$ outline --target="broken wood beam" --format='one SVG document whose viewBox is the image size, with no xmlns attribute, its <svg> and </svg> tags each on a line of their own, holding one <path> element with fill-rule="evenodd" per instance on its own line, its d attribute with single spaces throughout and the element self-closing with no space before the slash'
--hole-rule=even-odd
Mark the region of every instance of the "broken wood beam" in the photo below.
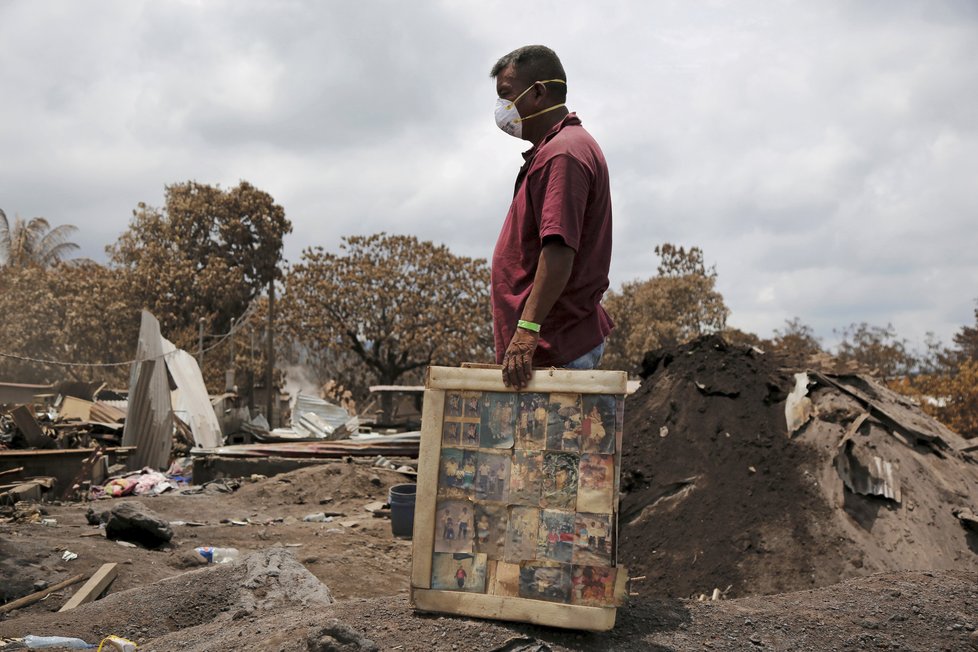
<svg viewBox="0 0 978 652">
<path fill-rule="evenodd" d="M 96 600 L 106 589 L 117 576 L 118 571 L 116 563 L 105 563 L 89 579 L 59 610 L 59 612 L 69 611 L 79 606 Z"/>
<path fill-rule="evenodd" d="M 75 576 L 37 592 L 28 595 L 0 606 L 0 614 L 9 612 L 22 607 L 28 606 L 43 599 L 52 593 L 82 581 L 86 578 L 84 574 L 80 574 Z"/>
<path fill-rule="evenodd" d="M 24 469 L 23 465 L 15 468 L 0 471 L 0 476 L 17 473 L 22 472 Z"/>
</svg>

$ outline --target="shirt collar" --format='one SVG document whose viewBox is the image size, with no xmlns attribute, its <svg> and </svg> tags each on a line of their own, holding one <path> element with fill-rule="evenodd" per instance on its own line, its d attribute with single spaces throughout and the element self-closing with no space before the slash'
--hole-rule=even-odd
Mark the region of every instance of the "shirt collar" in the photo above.
<svg viewBox="0 0 978 652">
<path fill-rule="evenodd" d="M 576 112 L 570 112 L 547 133 L 538 145 L 533 146 L 528 150 L 522 153 L 524 160 L 529 161 L 533 156 L 538 148 L 545 144 L 566 126 L 573 126 L 582 125 L 581 120 L 577 117 Z"/>
</svg>

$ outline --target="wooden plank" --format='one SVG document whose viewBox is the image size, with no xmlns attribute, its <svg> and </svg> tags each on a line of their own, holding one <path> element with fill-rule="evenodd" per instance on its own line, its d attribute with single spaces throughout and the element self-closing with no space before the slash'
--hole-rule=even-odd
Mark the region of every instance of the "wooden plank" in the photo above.
<svg viewBox="0 0 978 652">
<path fill-rule="evenodd" d="M 430 587 L 436 511 L 436 500 L 445 396 L 445 392 L 437 389 L 427 389 L 424 394 L 423 415 L 421 430 L 413 538 L 412 563 L 412 586 L 426 589 Z"/>
<path fill-rule="evenodd" d="M 105 563 L 89 579 L 58 611 L 63 612 L 69 611 L 81 605 L 94 601 L 100 596 L 116 577 L 118 572 L 116 563 Z"/>
<path fill-rule="evenodd" d="M 16 449 L 0 451 L 0 459 L 7 458 L 15 458 L 24 457 L 28 458 L 39 457 L 68 457 L 79 456 L 84 457 L 89 455 L 95 450 L 94 448 L 86 449 L 77 448 L 72 449 L 32 450 Z M 127 454 L 136 450 L 136 447 L 128 446 L 120 446 L 118 447 L 110 447 L 102 449 L 105 453 L 120 453 Z"/>
<path fill-rule="evenodd" d="M 0 614 L 15 610 L 39 601 L 52 593 L 82 581 L 85 579 L 85 575 L 79 574 L 64 581 L 48 587 L 44 589 L 0 606 Z"/>
<path fill-rule="evenodd" d="M 91 402 L 71 396 L 65 396 L 59 408 L 59 413 L 62 418 L 83 421 L 89 421 L 91 417 L 92 408 L 94 404 Z"/>
<path fill-rule="evenodd" d="M 20 432 L 23 434 L 29 446 L 40 448 L 52 448 L 56 443 L 50 437 L 46 436 L 37 421 L 30 406 L 26 405 L 21 405 L 10 411 L 11 416 Z"/>
<path fill-rule="evenodd" d="M 624 371 L 574 370 L 548 368 L 536 369 L 526 388 L 520 391 L 533 392 L 594 393 L 601 394 L 625 394 L 627 389 L 627 375 Z M 431 389 L 475 391 L 514 391 L 503 384 L 501 374 L 498 369 L 439 367 L 429 367 L 425 386 Z"/>
<path fill-rule="evenodd" d="M 450 613 L 468 616 L 530 623 L 579 630 L 608 631 L 613 628 L 616 617 L 616 608 L 595 607 L 572 605 L 513 597 L 451 591 L 441 591 L 426 589 L 412 589 L 412 601 L 417 609 L 423 611 Z"/>
<path fill-rule="evenodd" d="M 627 568 L 623 566 L 617 566 L 616 579 L 614 589 L 614 599 L 617 606 L 622 606 L 627 598 L 629 588 L 629 580 Z"/>
</svg>

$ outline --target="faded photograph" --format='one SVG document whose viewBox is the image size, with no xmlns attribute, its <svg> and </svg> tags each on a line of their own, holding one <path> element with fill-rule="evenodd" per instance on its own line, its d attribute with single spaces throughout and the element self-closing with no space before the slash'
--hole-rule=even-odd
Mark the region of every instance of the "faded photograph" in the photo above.
<svg viewBox="0 0 978 652">
<path fill-rule="evenodd" d="M 540 509 L 534 507 L 514 506 L 509 508 L 509 515 L 505 546 L 505 560 L 509 562 L 518 563 L 522 561 L 536 559 L 536 551 L 539 528 Z"/>
<path fill-rule="evenodd" d="M 508 452 L 500 451 L 478 450 L 477 469 L 475 484 L 475 497 L 479 500 L 485 501 L 504 502 L 508 501 L 508 488 L 511 466 L 511 458 Z"/>
<path fill-rule="evenodd" d="M 452 553 L 472 553 L 474 537 L 473 521 L 474 511 L 472 503 L 464 500 L 441 500 L 437 502 L 434 547 L 435 552 Z"/>
<path fill-rule="evenodd" d="M 583 413 L 580 431 L 580 450 L 584 452 L 606 454 L 614 454 L 616 445 L 616 430 L 617 408 L 616 397 L 612 395 L 590 395 L 584 394 L 582 398 L 582 407 Z"/>
<path fill-rule="evenodd" d="M 432 557 L 431 589 L 484 593 L 486 589 L 486 575 L 487 559 L 485 555 L 465 553 L 436 553 Z"/>
<path fill-rule="evenodd" d="M 540 506 L 551 508 L 560 508 L 573 510 L 577 508 L 578 474 L 579 457 L 575 454 L 569 453 L 545 452 L 544 457 Z"/>
<path fill-rule="evenodd" d="M 539 450 L 546 447 L 547 420 L 549 401 L 549 395 L 541 393 L 520 393 L 518 400 L 518 409 L 516 439 L 515 447 L 519 449 L 526 449 Z"/>
<path fill-rule="evenodd" d="M 536 558 L 540 560 L 549 560 L 563 562 L 571 562 L 573 554 L 575 513 L 553 510 L 543 510 L 540 515 L 540 524 L 538 532 Z"/>
<path fill-rule="evenodd" d="M 474 507 L 475 547 L 476 552 L 486 554 L 489 559 L 497 560 L 504 558 L 507 532 L 508 514 L 508 507 L 502 504 L 482 503 L 476 503 Z"/>
<path fill-rule="evenodd" d="M 614 606 L 615 602 L 614 591 L 617 569 L 608 567 L 594 566 L 582 566 L 574 565 L 572 571 L 572 579 L 571 604 L 594 606 Z"/>
<path fill-rule="evenodd" d="M 576 510 L 580 512 L 601 513 L 612 513 L 614 504 L 615 473 L 614 468 L 614 455 L 589 454 L 585 453 L 580 456 L 580 464 L 577 494 Z"/>
<path fill-rule="evenodd" d="M 519 596 L 525 598 L 564 603 L 569 603 L 571 598 L 571 573 L 570 566 L 565 564 L 540 562 L 524 562 L 520 568 Z"/>
<path fill-rule="evenodd" d="M 582 418 L 582 412 L 581 395 L 555 393 L 550 395 L 550 402 L 548 408 L 546 440 L 546 449 L 556 451 L 580 451 L 580 434 Z"/>
<path fill-rule="evenodd" d="M 471 495 L 475 483 L 477 455 L 476 451 L 448 448 L 442 448 L 439 463 L 438 496 L 449 498 L 465 498 Z"/>
<path fill-rule="evenodd" d="M 610 566 L 612 562 L 612 546 L 613 542 L 612 529 L 613 516 L 609 514 L 596 514 L 578 513 L 575 518 L 574 533 L 574 547 L 572 560 L 574 564 L 597 566 Z"/>
<path fill-rule="evenodd" d="M 543 453 L 539 451 L 533 451 L 515 450 L 512 459 L 509 488 L 509 502 L 536 506 L 540 503 L 543 478 Z"/>
<path fill-rule="evenodd" d="M 480 430 L 480 447 L 485 448 L 512 448 L 515 440 L 516 420 L 516 394 L 507 392 L 487 392 L 483 394 Z"/>
</svg>

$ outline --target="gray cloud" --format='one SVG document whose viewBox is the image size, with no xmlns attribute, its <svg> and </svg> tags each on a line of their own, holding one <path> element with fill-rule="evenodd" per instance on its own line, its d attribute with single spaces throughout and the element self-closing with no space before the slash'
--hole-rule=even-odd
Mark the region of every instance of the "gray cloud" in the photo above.
<svg viewBox="0 0 978 652">
<path fill-rule="evenodd" d="M 137 201 L 161 204 L 165 184 L 191 179 L 230 186 L 245 178 L 276 197 L 296 225 L 286 253 L 294 261 L 307 244 L 335 248 L 342 235 L 388 230 L 444 242 L 461 254 L 488 257 L 509 200 L 523 144 L 500 134 L 492 124 L 493 87 L 486 72 L 498 56 L 523 43 L 545 42 L 560 52 L 569 76 L 569 102 L 605 149 L 612 171 L 616 218 L 612 285 L 655 274 L 654 245 L 665 241 L 700 246 L 717 269 L 734 324 L 765 335 L 797 315 L 826 337 L 850 322 L 894 323 L 900 334 L 918 341 L 930 330 L 945 338 L 973 318 L 978 272 L 973 171 L 977 166 L 978 10 L 972 2 L 687 3 L 683 2 L 558 3 L 248 2 L 19 2 L 0 4 L 1 117 L 0 206 L 9 212 L 79 225 L 83 254 L 95 258 L 125 228 Z"/>
</svg>

